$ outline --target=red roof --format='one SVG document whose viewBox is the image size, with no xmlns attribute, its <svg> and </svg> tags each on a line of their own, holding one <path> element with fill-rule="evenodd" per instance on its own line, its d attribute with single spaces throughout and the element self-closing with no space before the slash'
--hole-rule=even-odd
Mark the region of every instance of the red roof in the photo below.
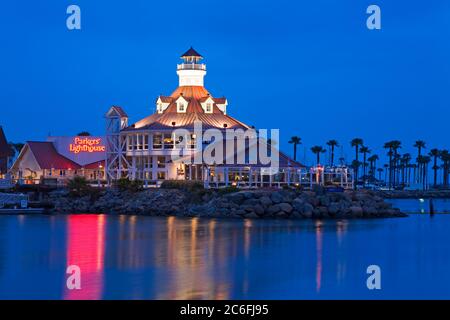
<svg viewBox="0 0 450 320">
<path fill-rule="evenodd" d="M 102 168 L 106 167 L 105 166 L 105 160 L 99 160 L 101 161 L 92 162 L 94 163 L 87 164 L 82 167 L 85 169 L 99 169 L 101 165 Z"/>
<path fill-rule="evenodd" d="M 190 98 L 201 99 L 210 96 L 209 92 L 202 86 L 179 86 L 171 95 L 172 98 L 177 98 L 181 95 L 186 98 Z"/>
<path fill-rule="evenodd" d="M 33 154 L 41 169 L 81 169 L 80 165 L 69 159 L 59 154 L 56 150 L 52 142 L 42 142 L 28 141 L 27 144 Z"/>
<path fill-rule="evenodd" d="M 211 96 L 207 89 L 202 86 L 179 86 L 171 95 L 170 97 L 164 96 L 159 97 L 163 102 L 170 103 L 162 113 L 155 113 L 139 121 L 124 130 L 130 131 L 135 130 L 149 129 L 158 130 L 182 128 L 189 129 L 194 128 L 194 121 L 201 121 L 204 129 L 214 128 L 223 129 L 235 129 L 237 128 L 246 129 L 250 128 L 247 125 L 227 115 L 218 108 L 217 104 L 224 104 L 227 98 L 215 98 Z M 185 113 L 177 112 L 177 104 L 176 100 L 182 97 L 188 102 Z M 203 109 L 201 103 L 204 103 L 209 97 L 214 101 L 211 113 L 206 113 Z"/>
</svg>

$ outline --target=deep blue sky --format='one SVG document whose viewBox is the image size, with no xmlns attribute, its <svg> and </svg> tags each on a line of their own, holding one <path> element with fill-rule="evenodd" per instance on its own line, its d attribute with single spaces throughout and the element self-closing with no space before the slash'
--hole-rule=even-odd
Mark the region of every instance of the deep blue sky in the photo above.
<svg viewBox="0 0 450 320">
<path fill-rule="evenodd" d="M 55 135 L 73 135 L 83 130 L 102 135 L 104 127 L 103 115 L 111 104 L 122 105 L 133 122 L 151 113 L 158 94 L 170 94 L 177 86 L 176 66 L 180 55 L 191 45 L 206 57 L 208 72 L 205 83 L 212 94 L 218 96 L 225 95 L 229 101 L 229 114 L 257 128 L 281 128 L 282 149 L 290 153 L 292 147 L 286 141 L 293 135 L 301 136 L 307 148 L 334 138 L 342 143 L 348 156 L 352 155 L 348 142 L 355 137 L 361 137 L 377 152 L 386 140 L 399 139 L 405 144 L 404 151 L 416 152 L 410 147 L 416 139 L 426 140 L 430 146 L 449 148 L 450 96 L 450 2 L 445 0 L 422 1 L 392 0 L 363 1 L 345 0 L 284 1 L 203 0 L 194 2 L 178 1 L 132 1 L 43 0 L 37 1 L 10 1 L 2 4 L 0 11 L 0 93 L 1 123 L 10 141 L 45 139 L 48 133 Z M 382 31 L 369 31 L 366 27 L 366 7 L 376 3 L 382 8 Z M 66 7 L 71 4 L 80 5 L 82 12 L 82 31 L 69 31 L 66 27 Z"/>
</svg>

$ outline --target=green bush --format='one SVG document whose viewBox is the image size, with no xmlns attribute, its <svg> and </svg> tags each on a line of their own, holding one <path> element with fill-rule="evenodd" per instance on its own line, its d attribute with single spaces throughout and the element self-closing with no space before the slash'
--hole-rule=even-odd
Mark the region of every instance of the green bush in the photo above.
<svg viewBox="0 0 450 320">
<path fill-rule="evenodd" d="M 83 196 L 89 194 L 91 188 L 90 187 L 88 182 L 85 177 L 77 176 L 73 177 L 75 178 L 69 180 L 67 183 L 67 187 L 69 190 L 71 195 L 76 196 Z"/>
<path fill-rule="evenodd" d="M 166 180 L 161 184 L 161 188 L 166 189 L 176 189 L 188 191 L 194 191 L 203 190 L 204 186 L 202 182 L 198 181 L 180 180 Z"/>
<path fill-rule="evenodd" d="M 232 193 L 237 192 L 240 190 L 235 186 L 229 186 L 227 187 L 218 189 L 217 192 L 220 196 L 221 195 Z"/>
<path fill-rule="evenodd" d="M 121 191 L 137 192 L 143 190 L 143 182 L 140 180 L 131 180 L 127 178 L 121 178 L 115 182 L 115 186 Z"/>
</svg>

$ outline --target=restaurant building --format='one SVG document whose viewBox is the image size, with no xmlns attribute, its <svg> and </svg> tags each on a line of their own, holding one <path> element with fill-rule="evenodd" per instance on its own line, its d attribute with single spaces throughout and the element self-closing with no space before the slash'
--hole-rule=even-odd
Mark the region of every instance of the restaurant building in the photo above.
<svg viewBox="0 0 450 320">
<path fill-rule="evenodd" d="M 88 180 L 94 182 L 98 182 L 105 179 L 105 167 L 106 147 L 104 144 L 104 137 L 81 136 L 67 137 L 65 136 L 61 137 L 48 137 L 46 141 L 27 141 L 21 151 L 17 159 L 11 167 L 11 171 L 12 177 L 20 183 L 31 184 L 41 183 L 45 180 L 53 180 L 59 183 L 63 183 L 76 176 L 83 176 Z"/>
<path fill-rule="evenodd" d="M 304 166 L 272 147 L 269 140 L 261 139 L 256 129 L 230 116 L 227 98 L 214 96 L 204 87 L 204 78 L 207 72 L 205 64 L 201 63 L 203 57 L 192 48 L 180 57 L 184 61 L 176 66 L 180 85 L 168 96 L 158 96 L 155 102 L 155 112 L 147 117 L 129 125 L 127 113 L 120 107 L 113 105 L 106 114 L 107 130 L 106 136 L 107 144 L 106 171 L 108 182 L 123 178 L 143 180 L 145 184 L 157 184 L 165 180 L 201 180 L 207 185 L 218 186 L 236 184 L 243 186 L 260 186 L 284 183 L 289 184 L 300 183 Z M 204 138 L 212 128 L 226 135 L 225 131 L 244 132 L 244 148 L 234 148 L 231 155 L 229 149 L 223 152 L 223 160 L 212 163 L 190 161 L 206 150 L 211 142 Z M 269 153 L 275 152 L 279 155 L 275 169 L 271 163 L 263 163 L 259 155 L 262 149 L 269 149 Z M 236 158 L 238 152 L 243 153 L 244 162 L 226 161 L 231 158 Z M 252 158 L 248 154 L 254 145 L 257 150 L 257 156 Z M 257 134 L 246 136 L 249 131 Z M 180 136 L 176 132 L 184 132 Z"/>
</svg>

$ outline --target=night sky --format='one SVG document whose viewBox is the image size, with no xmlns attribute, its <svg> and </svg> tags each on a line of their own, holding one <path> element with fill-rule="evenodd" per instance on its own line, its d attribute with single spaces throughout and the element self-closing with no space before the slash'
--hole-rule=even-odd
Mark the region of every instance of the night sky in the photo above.
<svg viewBox="0 0 450 320">
<path fill-rule="evenodd" d="M 402 141 L 406 151 L 416 154 L 411 144 L 418 139 L 426 140 L 428 147 L 449 148 L 450 96 L 450 2 L 446 0 L 420 1 L 391 0 L 363 1 L 345 0 L 284 1 L 203 0 L 199 1 L 142 1 L 42 0 L 40 1 L 5 1 L 0 8 L 0 97 L 1 123 L 9 140 L 16 142 L 45 139 L 47 135 L 73 135 L 85 130 L 95 134 L 103 134 L 104 124 L 103 115 L 112 104 L 122 106 L 129 115 L 131 123 L 153 112 L 156 97 L 160 94 L 169 95 L 177 86 L 176 64 L 180 62 L 179 56 L 191 46 L 204 56 L 208 71 L 204 84 L 213 96 L 226 96 L 229 102 L 228 111 L 231 116 L 259 128 L 279 128 L 281 132 L 281 148 L 292 154 L 292 146 L 286 143 L 292 135 L 299 135 L 303 141 L 299 156 L 304 161 L 303 150 L 335 138 L 342 143 L 348 160 L 354 155 L 348 143 L 352 138 L 361 137 L 374 152 L 385 153 L 381 148 L 384 142 L 395 139 Z M 380 5 L 382 12 L 382 29 L 371 31 L 366 28 L 366 7 L 371 4 Z M 69 31 L 66 26 L 66 9 L 71 3 L 81 6 L 82 30 Z M 308 151 L 307 160 L 314 158 Z"/>
</svg>

